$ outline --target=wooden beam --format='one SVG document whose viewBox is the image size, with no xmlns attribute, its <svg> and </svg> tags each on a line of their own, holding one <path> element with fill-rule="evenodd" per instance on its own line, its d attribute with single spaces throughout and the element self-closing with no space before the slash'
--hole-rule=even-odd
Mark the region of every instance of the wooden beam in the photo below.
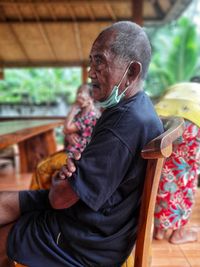
<svg viewBox="0 0 200 267">
<path fill-rule="evenodd" d="M 53 10 L 52 11 L 52 6 L 47 3 L 46 5 L 45 3 L 46 8 L 48 9 L 50 14 L 54 21 L 57 21 L 57 19 Z"/>
<path fill-rule="evenodd" d="M 28 116 L 0 116 L 0 122 L 5 121 L 23 120 L 28 120 L 26 121 L 35 120 L 59 120 L 57 119 L 61 120 L 65 120 L 66 116 L 47 116 L 49 115 L 45 116 L 31 116 L 31 117 L 27 115 Z"/>
<path fill-rule="evenodd" d="M 143 8 L 144 0 L 139 0 L 141 1 L 136 0 L 132 0 L 132 15 L 133 21 L 141 26 L 143 26 Z"/>
<path fill-rule="evenodd" d="M 82 59 L 84 60 L 80 61 L 81 60 L 64 61 L 51 61 L 53 60 L 47 61 L 39 61 L 35 62 L 25 61 L 12 61 L 6 62 L 0 61 L 0 67 L 3 68 L 18 68 L 35 67 L 75 67 L 73 66 L 81 67 L 84 65 L 88 65 L 90 61 Z"/>
<path fill-rule="evenodd" d="M 68 4 L 64 6 L 70 11 L 70 15 L 73 22 L 74 22 L 73 25 L 75 37 L 77 48 L 80 60 L 81 62 L 83 59 L 82 48 L 80 36 L 79 26 L 77 22 L 75 13 L 71 4 L 69 2 Z"/>
<path fill-rule="evenodd" d="M 57 58 L 57 56 L 55 51 L 53 47 L 46 31 L 43 24 L 40 22 L 40 18 L 39 17 L 36 9 L 36 5 L 32 4 L 32 10 L 35 17 L 37 21 L 37 24 L 39 28 L 39 30 L 42 36 L 44 41 L 48 48 L 50 52 L 53 56 L 56 60 Z"/>
<path fill-rule="evenodd" d="M 2 69 L 0 69 L 0 80 L 4 80 L 4 70 Z"/>
<path fill-rule="evenodd" d="M 90 21 L 95 21 L 96 19 L 94 15 L 94 13 L 90 4 L 88 3 L 89 4 L 85 4 L 85 7 L 89 16 L 89 18 L 92 20 Z"/>
<path fill-rule="evenodd" d="M 3 53 L 2 49 L 0 52 L 0 69 L 3 68 L 4 60 L 2 57 L 1 53 Z"/>
<path fill-rule="evenodd" d="M 70 16 L 71 16 L 71 20 L 74 22 L 76 22 L 76 16 L 74 11 L 70 3 L 67 3 L 65 6 L 66 9 L 69 10 Z"/>
<path fill-rule="evenodd" d="M 88 77 L 88 69 L 87 71 L 88 66 L 86 65 L 82 65 L 82 83 L 87 83 Z"/>
<path fill-rule="evenodd" d="M 113 21 L 117 21 L 117 17 L 114 12 L 110 5 L 110 4 L 105 1 L 104 0 L 106 9 L 107 10 L 109 14 Z"/>
<path fill-rule="evenodd" d="M 16 4 L 12 7 L 16 10 L 16 12 L 21 23 L 23 20 L 23 18 L 21 14 L 20 7 L 19 8 L 18 3 L 15 3 Z M 14 1 L 15 0 L 12 0 L 12 3 L 14 3 Z"/>
<path fill-rule="evenodd" d="M 14 28 L 14 24 L 8 24 L 8 26 L 13 36 L 16 41 L 16 42 L 20 48 L 21 50 L 21 51 L 27 59 L 29 62 L 30 60 L 30 58 L 23 44 L 23 43 L 19 38 Z"/>
<path fill-rule="evenodd" d="M 16 42 L 20 48 L 22 53 L 23 53 L 27 60 L 28 61 L 30 61 L 29 57 L 23 45 L 23 44 L 16 33 L 14 28 L 14 24 L 10 23 L 8 25 L 7 20 L 5 13 L 5 11 L 2 7 L 1 11 L 1 15 L 3 20 L 2 24 L 3 23 L 8 27 L 11 32 L 13 36 L 16 41 Z M 19 23 L 21 24 L 21 20 Z"/>
<path fill-rule="evenodd" d="M 78 23 L 74 23 L 74 31 L 76 42 L 78 52 L 80 60 L 81 61 L 83 60 L 82 45 L 81 46 L 80 32 Z"/>
<path fill-rule="evenodd" d="M 13 5 L 17 3 L 18 4 L 25 4 L 27 5 L 32 4 L 32 3 L 41 5 L 46 4 L 56 4 L 54 5 L 61 4 L 67 4 L 65 3 L 69 1 L 63 0 L 47 0 L 43 1 L 39 0 L 28 0 L 30 1 L 24 0 L 19 0 L 16 2 L 12 2 L 5 0 L 1 0 L 0 3 L 1 5 L 10 6 L 8 5 Z M 89 2 L 94 4 L 97 3 L 102 3 L 102 0 L 95 0 L 91 1 L 85 0 L 74 0 L 70 2 L 74 4 L 79 4 L 81 5 L 86 3 L 87 5 L 88 3 Z M 109 3 L 116 4 L 114 3 L 119 3 L 130 2 L 130 0 L 105 0 Z M 141 0 L 137 0 L 139 1 Z"/>
<path fill-rule="evenodd" d="M 90 17 L 84 18 L 72 17 L 72 14 L 70 14 L 70 17 L 62 18 L 57 17 L 56 22 L 52 17 L 46 18 L 40 18 L 40 23 L 45 23 L 49 24 L 54 22 L 63 23 L 63 24 L 66 23 L 74 22 L 76 21 L 78 23 L 111 23 L 116 20 L 110 18 L 110 15 L 108 18 L 108 16 L 100 18 L 95 18 L 95 20 L 91 20 L 91 18 Z M 37 24 L 37 20 L 33 18 L 23 18 L 23 24 L 27 24 L 29 23 L 33 24 Z M 6 18 L 6 23 L 8 24 L 21 23 L 17 18 Z M 130 17 L 118 17 L 119 20 L 128 20 L 133 19 Z M 0 23 L 4 23 L 4 22 L 1 18 Z M 148 18 L 151 20 L 152 20 L 152 18 Z M 70 11 L 69 8 L 68 11 Z M 1 13 L 0 15 L 1 17 Z"/>
</svg>

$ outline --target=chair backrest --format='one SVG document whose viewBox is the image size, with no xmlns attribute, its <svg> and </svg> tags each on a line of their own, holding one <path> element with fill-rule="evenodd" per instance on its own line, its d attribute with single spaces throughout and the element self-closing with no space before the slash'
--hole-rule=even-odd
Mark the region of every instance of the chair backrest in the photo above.
<svg viewBox="0 0 200 267">
<path fill-rule="evenodd" d="M 182 118 L 174 117 L 163 117 L 162 120 L 164 126 L 165 132 L 153 140 L 145 146 L 141 153 L 142 157 L 148 160 L 144 188 L 142 198 L 139 220 L 139 223 L 137 237 L 135 248 L 135 252 L 134 267 L 145 267 L 150 266 L 151 262 L 151 257 L 152 229 L 153 220 L 154 214 L 154 210 L 157 192 L 162 169 L 164 161 L 164 159 L 170 156 L 172 152 L 172 145 L 175 140 L 182 135 L 184 128 L 184 121 Z"/>
</svg>

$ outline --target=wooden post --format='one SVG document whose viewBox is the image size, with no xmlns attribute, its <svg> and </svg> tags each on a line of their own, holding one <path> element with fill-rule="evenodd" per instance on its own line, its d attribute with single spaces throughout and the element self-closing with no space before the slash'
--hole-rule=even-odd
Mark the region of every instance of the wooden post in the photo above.
<svg viewBox="0 0 200 267">
<path fill-rule="evenodd" d="M 141 26 L 143 26 L 143 8 L 144 0 L 139 0 L 141 1 L 136 0 L 132 0 L 132 9 L 133 21 Z"/>
<path fill-rule="evenodd" d="M 3 80 L 4 78 L 4 70 L 2 69 L 0 69 L 0 80 Z"/>
<path fill-rule="evenodd" d="M 82 83 L 87 83 L 88 81 L 87 82 L 88 78 L 88 74 L 87 65 L 83 65 L 82 68 Z"/>
</svg>

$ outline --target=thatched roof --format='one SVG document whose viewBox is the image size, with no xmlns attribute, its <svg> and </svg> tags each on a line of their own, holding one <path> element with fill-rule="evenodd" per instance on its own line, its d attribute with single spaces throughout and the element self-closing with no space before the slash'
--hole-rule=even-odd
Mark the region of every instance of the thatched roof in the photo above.
<svg viewBox="0 0 200 267">
<path fill-rule="evenodd" d="M 44 66 L 63 66 L 82 65 L 87 64 L 88 56 L 93 41 L 102 28 L 118 20 L 133 20 L 143 10 L 142 15 L 145 26 L 157 26 L 177 18 L 189 4 L 192 0 L 145 0 L 141 6 L 142 0 L 47 0 L 0 0 L 0 68 L 9 67 Z"/>
</svg>

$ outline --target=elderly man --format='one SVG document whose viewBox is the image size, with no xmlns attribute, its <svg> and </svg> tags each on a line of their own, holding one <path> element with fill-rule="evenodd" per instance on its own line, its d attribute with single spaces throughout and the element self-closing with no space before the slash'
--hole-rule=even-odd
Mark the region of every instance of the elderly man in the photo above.
<svg viewBox="0 0 200 267">
<path fill-rule="evenodd" d="M 73 266 L 77 267 L 90 266 L 101 266 L 108 267 L 121 266 L 133 248 L 136 236 L 140 199 L 143 187 L 146 162 L 140 156 L 141 149 L 152 139 L 160 134 L 163 130 L 161 123 L 149 99 L 142 89 L 143 84 L 151 57 L 151 50 L 148 38 L 142 28 L 131 22 L 118 22 L 102 31 L 93 44 L 90 54 L 90 66 L 89 75 L 91 79 L 93 88 L 93 96 L 105 110 L 94 129 L 91 141 L 83 152 L 81 159 L 75 162 L 75 171 L 70 177 L 64 176 L 70 169 L 64 168 L 53 180 L 51 190 L 12 192 L 3 192 L 0 196 L 0 225 L 7 225 L 1 228 L 1 266 L 9 266 L 7 262 L 5 245 L 7 239 L 7 252 L 8 258 L 31 267 L 54 266 Z M 14 225 L 10 231 L 12 221 Z"/>
</svg>

